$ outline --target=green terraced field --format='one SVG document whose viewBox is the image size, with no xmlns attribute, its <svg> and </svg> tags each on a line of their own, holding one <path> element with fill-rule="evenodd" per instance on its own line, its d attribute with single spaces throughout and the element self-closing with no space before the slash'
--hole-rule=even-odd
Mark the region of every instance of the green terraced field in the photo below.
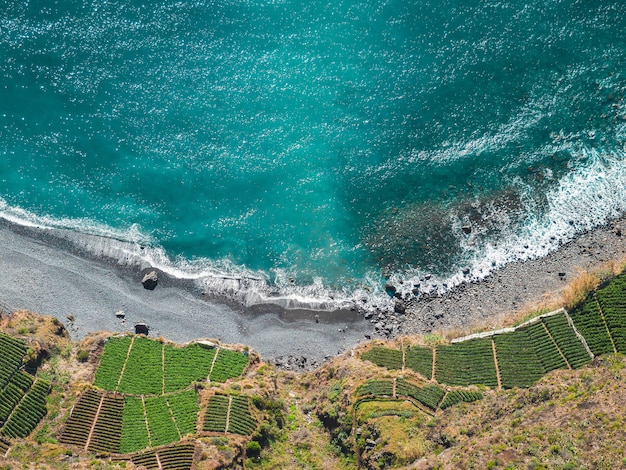
<svg viewBox="0 0 626 470">
<path fill-rule="evenodd" d="M 446 345 L 437 346 L 436 367 L 435 379 L 440 383 L 464 386 L 474 384 L 481 384 L 492 387 L 497 387 L 497 377 L 490 338 L 472 340 Z"/>
<path fill-rule="evenodd" d="M 417 372 L 429 380 L 432 378 L 433 349 L 416 346 L 409 346 L 405 352 L 405 366 Z"/>
<path fill-rule="evenodd" d="M 545 373 L 543 365 L 535 351 L 533 344 L 524 330 L 518 330 L 512 333 L 499 334 L 494 336 L 497 354 L 497 358 L 501 379 L 502 388 L 523 387 L 529 387 L 542 377 Z"/>
<path fill-rule="evenodd" d="M 363 360 L 367 360 L 381 367 L 385 367 L 389 369 L 402 369 L 402 352 L 397 349 L 382 347 L 374 347 L 363 353 L 361 357 Z"/>
</svg>

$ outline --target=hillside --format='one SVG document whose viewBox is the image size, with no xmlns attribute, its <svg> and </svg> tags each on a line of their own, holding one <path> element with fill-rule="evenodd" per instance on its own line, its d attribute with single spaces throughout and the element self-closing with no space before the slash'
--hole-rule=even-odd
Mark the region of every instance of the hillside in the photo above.
<svg viewBox="0 0 626 470">
<path fill-rule="evenodd" d="M 404 337 L 391 341 L 372 341 L 328 362 L 314 371 L 299 374 L 274 368 L 246 346 L 222 344 L 212 339 L 177 346 L 161 338 L 100 333 L 72 343 L 62 325 L 53 318 L 22 311 L 2 317 L 0 339 L 0 455 L 4 468 L 25 468 L 36 462 L 38 468 L 235 468 L 262 469 L 285 468 L 618 468 L 626 465 L 624 416 L 626 365 L 626 274 L 606 281 L 581 298 L 574 307 L 538 314 L 514 327 L 447 341 L 441 336 Z"/>
</svg>

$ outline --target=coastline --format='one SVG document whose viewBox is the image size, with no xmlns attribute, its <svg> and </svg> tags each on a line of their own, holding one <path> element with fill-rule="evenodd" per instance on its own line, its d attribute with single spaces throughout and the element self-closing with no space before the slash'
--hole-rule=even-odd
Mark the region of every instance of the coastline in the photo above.
<svg viewBox="0 0 626 470">
<path fill-rule="evenodd" d="M 121 333 L 133 330 L 135 322 L 147 322 L 152 337 L 163 337 L 180 343 L 203 338 L 217 339 L 225 343 L 249 345 L 266 360 L 288 368 L 312 368 L 329 358 L 349 350 L 369 337 L 394 337 L 405 334 L 423 334 L 453 329 L 467 332 L 470 328 L 494 329 L 522 311 L 552 303 L 566 283 L 575 277 L 578 269 L 592 269 L 611 260 L 626 258 L 626 234 L 622 235 L 618 227 L 626 227 L 626 216 L 582 234 L 545 257 L 508 264 L 481 280 L 460 285 L 443 294 L 406 299 L 406 312 L 367 312 L 364 318 L 356 309 L 335 311 L 288 310 L 269 304 L 246 307 L 218 296 L 204 295 L 193 281 L 173 278 L 161 273 L 158 287 L 152 291 L 144 289 L 140 281 L 146 270 L 120 265 L 113 261 L 79 252 L 53 230 L 31 229 L 0 218 L 0 309 L 7 311 L 25 309 L 54 316 L 64 323 L 75 340 L 92 332 L 104 330 Z M 114 315 L 119 309 L 126 313 L 124 323 Z"/>
<path fill-rule="evenodd" d="M 468 332 L 471 328 L 496 329 L 519 317 L 522 312 L 545 307 L 556 307 L 562 290 L 581 270 L 594 270 L 609 262 L 626 259 L 626 217 L 622 217 L 578 235 L 575 239 L 563 244 L 556 250 L 543 257 L 508 264 L 493 272 L 483 280 L 462 284 L 441 295 L 408 300 L 399 334 L 423 334 L 453 329 Z"/>
<path fill-rule="evenodd" d="M 272 305 L 247 309 L 232 302 L 220 301 L 203 295 L 192 281 L 175 279 L 162 274 L 156 289 L 147 291 L 141 284 L 142 270 L 119 265 L 110 260 L 98 259 L 75 252 L 66 240 L 54 235 L 56 229 L 42 230 L 19 226 L 0 218 L 0 308 L 8 312 L 23 309 L 54 316 L 64 324 L 74 340 L 83 338 L 89 333 L 103 330 L 120 333 L 133 331 L 135 322 L 145 322 L 150 328 L 150 337 L 162 337 L 180 343 L 205 338 L 216 339 L 224 343 L 249 345 L 266 360 L 288 367 L 313 368 L 328 358 L 349 350 L 371 332 L 371 325 L 355 311 L 342 311 L 340 315 L 331 315 L 327 312 L 288 311 Z M 120 310 L 125 313 L 124 323 L 114 314 Z"/>
</svg>

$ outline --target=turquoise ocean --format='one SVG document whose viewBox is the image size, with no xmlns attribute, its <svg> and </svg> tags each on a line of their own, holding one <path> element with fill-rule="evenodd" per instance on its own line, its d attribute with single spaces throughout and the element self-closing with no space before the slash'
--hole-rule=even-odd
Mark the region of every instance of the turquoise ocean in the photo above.
<svg viewBox="0 0 626 470">
<path fill-rule="evenodd" d="M 273 299 L 287 306 L 337 307 L 355 299 L 366 304 L 385 303 L 385 282 L 392 282 L 404 294 L 443 290 L 468 279 L 479 279 L 505 263 L 545 255 L 576 235 L 626 212 L 626 4 L 623 0 L 465 0 L 310 0 L 120 1 L 18 0 L 0 2 L 0 217 L 43 230 L 58 228 L 80 248 L 125 264 L 155 265 L 178 277 L 194 278 L 208 290 L 236 295 L 249 304 Z"/>
</svg>

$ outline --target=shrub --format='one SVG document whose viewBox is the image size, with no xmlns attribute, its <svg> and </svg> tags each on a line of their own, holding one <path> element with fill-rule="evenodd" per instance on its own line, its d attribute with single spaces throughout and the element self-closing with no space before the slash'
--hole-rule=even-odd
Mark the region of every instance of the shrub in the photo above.
<svg viewBox="0 0 626 470">
<path fill-rule="evenodd" d="M 77 359 L 79 362 L 84 363 L 89 359 L 89 352 L 84 350 L 79 350 L 77 354 Z"/>
</svg>

